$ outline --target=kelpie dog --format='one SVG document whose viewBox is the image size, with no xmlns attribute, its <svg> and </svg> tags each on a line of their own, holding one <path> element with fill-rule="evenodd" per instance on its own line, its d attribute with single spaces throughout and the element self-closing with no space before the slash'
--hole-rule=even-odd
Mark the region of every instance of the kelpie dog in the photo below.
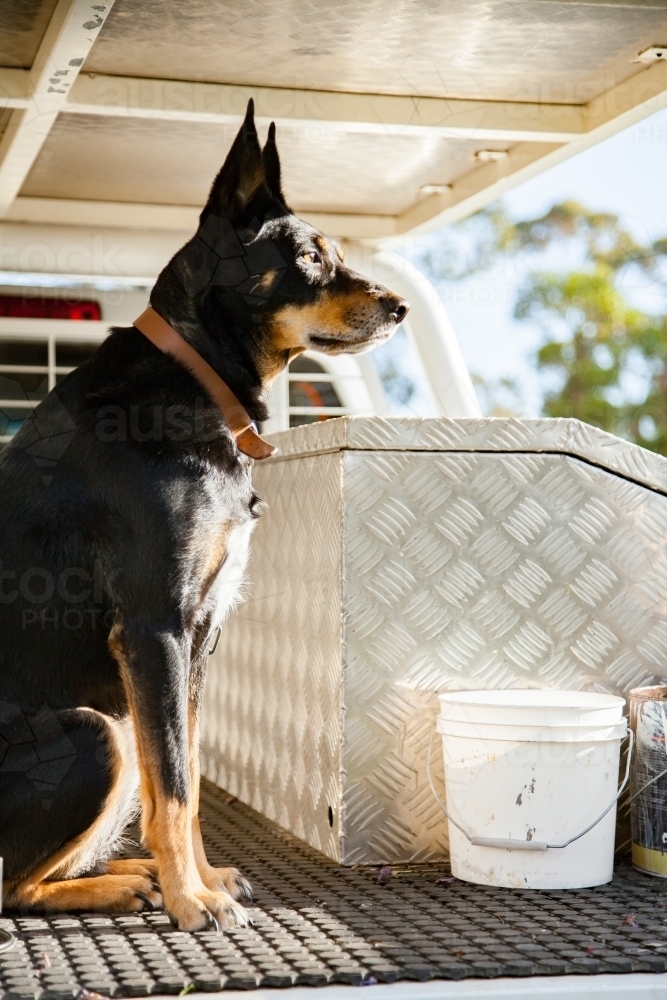
<svg viewBox="0 0 667 1000">
<path fill-rule="evenodd" d="M 331 354 L 362 351 L 387 339 L 409 309 L 400 297 L 345 267 L 340 246 L 294 216 L 283 197 L 273 124 L 263 151 L 259 145 L 251 101 L 244 122 L 212 187 L 197 233 L 162 271 L 152 292 L 147 324 L 114 329 L 92 358 L 62 380 L 37 408 L 1 456 L 0 476 L 0 855 L 4 856 L 6 905 L 25 909 L 133 911 L 163 905 L 179 927 L 190 930 L 248 920 L 239 900 L 253 898 L 248 884 L 234 868 L 216 869 L 207 864 L 198 823 L 198 719 L 207 657 L 212 637 L 238 596 L 252 526 L 263 505 L 252 487 L 244 451 L 261 456 L 270 451 L 253 430 L 234 436 L 234 413 L 226 421 L 211 385 L 233 392 L 247 423 L 267 419 L 266 389 L 291 359 L 308 347 Z M 142 838 L 153 860 L 110 860 L 140 803 Z M 156 322 L 190 355 L 178 355 L 154 335 Z"/>
</svg>

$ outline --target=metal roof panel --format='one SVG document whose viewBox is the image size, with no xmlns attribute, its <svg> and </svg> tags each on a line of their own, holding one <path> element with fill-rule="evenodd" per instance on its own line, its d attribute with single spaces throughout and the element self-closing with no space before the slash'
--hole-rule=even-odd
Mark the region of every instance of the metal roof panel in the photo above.
<svg viewBox="0 0 667 1000">
<path fill-rule="evenodd" d="M 237 132 L 238 125 L 101 116 L 62 113 L 51 131 L 21 191 L 24 196 L 190 205 L 201 206 Z M 400 213 L 418 199 L 420 187 L 427 184 L 447 185 L 473 167 L 475 152 L 489 141 L 450 139 L 438 134 L 385 134 L 342 128 L 332 129 L 321 123 L 305 122 L 297 126 L 278 123 L 278 139 L 286 195 L 296 211 L 320 211 L 370 213 Z"/>
<path fill-rule="evenodd" d="M 638 71 L 631 63 L 640 50 L 664 39 L 667 22 L 665 11 L 642 3 L 613 4 L 556 0 L 421 0 L 398 4 L 390 0 L 335 0 L 168 0 L 117 0 L 83 69 L 88 72 L 278 87 L 503 100 L 536 100 L 549 103 L 584 103 Z"/>
</svg>

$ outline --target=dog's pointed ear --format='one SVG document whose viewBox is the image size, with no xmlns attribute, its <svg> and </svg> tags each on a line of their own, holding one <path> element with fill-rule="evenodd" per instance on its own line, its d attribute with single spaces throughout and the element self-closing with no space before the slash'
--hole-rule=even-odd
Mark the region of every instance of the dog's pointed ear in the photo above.
<svg viewBox="0 0 667 1000">
<path fill-rule="evenodd" d="M 276 131 L 275 122 L 272 122 L 269 128 L 267 140 L 262 152 L 262 156 L 266 183 L 272 195 L 286 205 L 285 199 L 281 187 L 281 168 L 279 156 L 275 139 Z"/>
<path fill-rule="evenodd" d="M 228 218 L 232 221 L 243 216 L 245 210 L 265 181 L 265 171 L 262 153 L 254 121 L 254 103 L 251 97 L 248 103 L 245 119 L 233 143 L 225 161 L 212 186 L 207 203 L 200 216 L 200 224 L 211 214 Z"/>
</svg>

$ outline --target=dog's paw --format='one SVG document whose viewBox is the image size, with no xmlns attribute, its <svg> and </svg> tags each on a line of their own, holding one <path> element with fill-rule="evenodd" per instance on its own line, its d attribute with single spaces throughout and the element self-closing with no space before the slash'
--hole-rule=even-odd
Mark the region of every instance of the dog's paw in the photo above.
<svg viewBox="0 0 667 1000">
<path fill-rule="evenodd" d="M 144 875 L 114 873 L 80 881 L 72 880 L 69 885 L 90 886 L 90 901 L 85 908 L 115 912 L 137 912 L 160 909 L 162 905 L 162 896 L 152 879 Z"/>
<path fill-rule="evenodd" d="M 162 896 L 156 889 L 151 879 L 140 875 L 101 874 L 103 875 L 57 881 L 45 881 L 30 887 L 20 887 L 5 900 L 9 905 L 31 909 L 54 911 L 79 910 L 118 913 L 137 912 L 162 908 Z"/>
<path fill-rule="evenodd" d="M 254 898 L 253 890 L 249 882 L 237 869 L 232 867 L 224 868 L 215 868 L 211 866 L 207 866 L 206 870 L 200 873 L 206 888 L 214 892 L 227 892 L 235 901 L 252 902 Z"/>
<path fill-rule="evenodd" d="M 221 930 L 225 928 L 244 927 L 251 922 L 249 913 L 225 891 L 212 891 L 204 889 L 188 896 L 182 896 L 168 907 L 169 914 L 180 930 L 191 931 L 210 929 Z"/>
<path fill-rule="evenodd" d="M 207 892 L 197 894 L 217 922 L 220 928 L 245 927 L 251 923 L 250 915 L 246 909 L 232 897 L 230 893 L 225 891 Z"/>
</svg>

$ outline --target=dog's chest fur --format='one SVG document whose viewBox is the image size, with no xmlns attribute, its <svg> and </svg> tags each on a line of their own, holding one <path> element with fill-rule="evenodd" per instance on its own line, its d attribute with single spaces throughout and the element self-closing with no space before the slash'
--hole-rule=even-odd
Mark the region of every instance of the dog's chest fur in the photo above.
<svg viewBox="0 0 667 1000">
<path fill-rule="evenodd" d="M 248 559 L 250 538 L 255 521 L 250 518 L 244 522 L 225 526 L 226 547 L 217 569 L 212 573 L 206 593 L 200 606 L 199 616 L 208 619 L 211 629 L 217 628 L 241 597 L 243 579 Z"/>
<path fill-rule="evenodd" d="M 250 537 L 257 518 L 259 501 L 251 489 L 248 473 L 246 489 L 229 490 L 216 476 L 211 477 L 203 487 L 191 536 L 191 551 L 193 572 L 191 597 L 194 605 L 193 625 L 197 632 L 211 632 L 220 626 L 230 611 L 241 598 L 243 580 L 248 560 Z"/>
</svg>

